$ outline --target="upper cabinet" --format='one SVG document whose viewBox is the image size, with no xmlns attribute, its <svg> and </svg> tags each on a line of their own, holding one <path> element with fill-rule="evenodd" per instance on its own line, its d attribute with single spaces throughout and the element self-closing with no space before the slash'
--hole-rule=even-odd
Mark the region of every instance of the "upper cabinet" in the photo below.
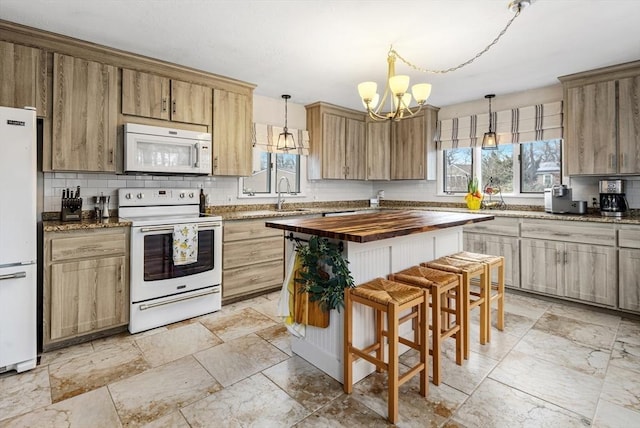
<svg viewBox="0 0 640 428">
<path fill-rule="evenodd" d="M 64 55 L 54 54 L 53 93 L 53 114 L 51 150 L 52 169 L 62 171 L 107 171 L 112 172 L 116 170 L 115 156 L 117 119 L 117 67 Z"/>
<path fill-rule="evenodd" d="M 310 153 L 308 161 L 308 179 L 345 179 L 364 180 L 366 176 L 366 126 L 364 113 L 358 112 L 321 102 L 306 106 L 307 112 L 307 126 L 310 136 Z"/>
<path fill-rule="evenodd" d="M 564 87 L 565 109 L 565 128 L 566 166 L 568 175 L 605 174 L 640 174 L 640 60 L 632 63 L 561 77 Z"/>
<path fill-rule="evenodd" d="M 36 108 L 37 116 L 47 117 L 47 54 L 42 50 L 6 42 L 0 41 L 0 75 L 2 80 L 0 86 L 0 105 L 4 106 L 20 108 L 27 106 Z"/>
<path fill-rule="evenodd" d="M 252 98 L 246 95 L 217 89 L 214 91 L 213 112 L 213 175 L 249 176 L 252 172 L 252 148 L 251 135 L 252 113 Z"/>
<path fill-rule="evenodd" d="M 180 122 L 206 125 L 211 123 L 212 111 L 212 89 L 205 86 L 167 78 L 143 72 L 126 69 L 122 69 L 122 114 L 139 116 Z"/>
<path fill-rule="evenodd" d="M 390 121 L 377 122 L 368 120 L 366 124 L 366 166 L 367 170 L 366 178 L 369 180 L 390 180 L 390 151 L 391 145 L 390 136 L 391 125 Z"/>
</svg>

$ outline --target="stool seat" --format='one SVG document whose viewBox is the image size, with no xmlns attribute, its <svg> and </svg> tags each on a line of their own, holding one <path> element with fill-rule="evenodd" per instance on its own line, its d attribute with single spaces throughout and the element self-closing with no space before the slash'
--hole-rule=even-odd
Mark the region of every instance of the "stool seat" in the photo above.
<svg viewBox="0 0 640 428">
<path fill-rule="evenodd" d="M 414 286 L 430 289 L 431 301 L 429 305 L 432 313 L 429 328 L 433 331 L 429 352 L 432 357 L 433 384 L 440 385 L 441 352 L 443 340 L 449 337 L 456 339 L 456 363 L 462 366 L 464 343 L 464 339 L 462 330 L 464 315 L 460 301 L 463 295 L 460 275 L 423 266 L 413 266 L 388 276 L 390 280 L 402 282 Z M 454 315 L 454 322 L 451 321 L 450 315 Z M 455 305 L 451 303 L 455 300 Z"/>
<path fill-rule="evenodd" d="M 486 263 L 491 264 L 500 262 L 504 258 L 501 256 L 496 256 L 484 254 L 476 253 L 465 251 L 461 251 L 450 256 L 450 257 L 461 260 L 466 261 L 481 263 Z"/>
<path fill-rule="evenodd" d="M 358 286 L 351 290 L 352 295 L 361 297 L 383 305 L 393 302 L 399 305 L 403 305 L 408 302 L 422 296 L 422 291 L 418 288 L 396 282 L 390 281 L 383 278 L 378 278 Z"/>
<path fill-rule="evenodd" d="M 426 263 L 426 267 L 433 268 L 459 274 L 466 273 L 472 275 L 484 271 L 485 267 L 482 263 L 464 260 L 462 260 L 448 256 L 445 256 Z"/>
</svg>

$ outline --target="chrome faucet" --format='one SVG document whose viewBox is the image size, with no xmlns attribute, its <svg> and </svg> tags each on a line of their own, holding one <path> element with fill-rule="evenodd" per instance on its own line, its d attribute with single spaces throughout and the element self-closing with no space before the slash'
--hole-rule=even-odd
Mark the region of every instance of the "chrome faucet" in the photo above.
<svg viewBox="0 0 640 428">
<path fill-rule="evenodd" d="M 277 189 L 278 195 L 277 206 L 277 210 L 282 210 L 282 206 L 284 202 L 284 199 L 282 198 L 281 191 L 281 185 L 283 181 L 283 179 L 286 183 L 287 187 L 287 194 L 291 194 L 290 182 L 286 176 L 282 176 L 279 180 L 278 182 Z"/>
</svg>

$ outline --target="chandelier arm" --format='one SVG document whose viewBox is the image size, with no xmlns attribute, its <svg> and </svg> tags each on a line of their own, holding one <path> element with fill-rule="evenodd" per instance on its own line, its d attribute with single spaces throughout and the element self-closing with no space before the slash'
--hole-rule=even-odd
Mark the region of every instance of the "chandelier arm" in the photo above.
<svg viewBox="0 0 640 428">
<path fill-rule="evenodd" d="M 439 74 L 443 74 L 454 71 L 472 63 L 495 45 L 506 32 L 513 22 L 521 13 L 521 9 L 519 6 L 512 18 L 511 18 L 503 29 L 493 41 L 473 57 L 457 66 L 441 70 L 433 70 L 420 67 L 410 62 L 404 58 L 392 47 L 390 49 L 388 53 L 394 55 L 409 67 L 424 73 Z"/>
</svg>

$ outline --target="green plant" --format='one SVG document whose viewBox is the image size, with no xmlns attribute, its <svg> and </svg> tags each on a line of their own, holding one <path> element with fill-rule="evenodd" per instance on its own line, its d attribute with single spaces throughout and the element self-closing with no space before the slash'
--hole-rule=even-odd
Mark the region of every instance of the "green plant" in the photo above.
<svg viewBox="0 0 640 428">
<path fill-rule="evenodd" d="M 468 193 L 474 194 L 478 192 L 478 181 L 477 177 L 472 177 L 474 178 L 468 177 Z"/>
<path fill-rule="evenodd" d="M 302 286 L 302 290 L 309 294 L 310 302 L 318 302 L 322 310 L 328 312 L 333 309 L 340 310 L 344 305 L 344 290 L 348 287 L 354 287 L 354 281 L 348 268 L 348 261 L 342 257 L 341 251 L 336 245 L 329 243 L 329 239 L 312 236 L 306 246 L 297 241 L 295 250 L 300 257 L 303 268 L 299 272 L 295 281 Z"/>
</svg>

